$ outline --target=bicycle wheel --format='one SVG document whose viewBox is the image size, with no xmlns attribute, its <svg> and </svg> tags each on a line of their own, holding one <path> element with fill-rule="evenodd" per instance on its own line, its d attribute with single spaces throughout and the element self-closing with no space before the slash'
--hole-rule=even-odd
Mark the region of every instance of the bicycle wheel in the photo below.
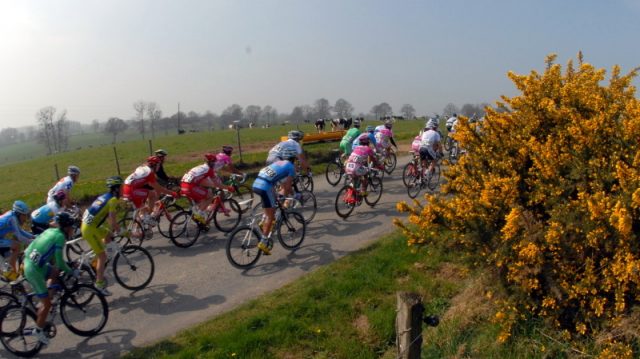
<svg viewBox="0 0 640 359">
<path fill-rule="evenodd" d="M 259 231 L 249 226 L 241 226 L 231 233 L 226 245 L 226 253 L 228 261 L 235 267 L 241 269 L 249 268 L 256 263 L 262 254 L 262 251 L 257 247 L 261 236 Z"/>
<path fill-rule="evenodd" d="M 421 177 L 417 176 L 415 177 L 410 179 L 407 189 L 408 196 L 413 199 L 417 197 L 420 192 L 422 188 L 422 182 Z"/>
<path fill-rule="evenodd" d="M 325 174 L 327 181 L 329 184 L 335 187 L 339 184 L 344 172 L 342 167 L 339 163 L 335 162 L 329 162 L 326 167 Z"/>
<path fill-rule="evenodd" d="M 198 239 L 201 229 L 201 225 L 196 222 L 190 211 L 182 211 L 174 216 L 170 224 L 169 231 L 170 235 L 169 237 L 172 243 L 178 247 L 183 248 L 187 248 L 193 245 Z"/>
<path fill-rule="evenodd" d="M 402 173 L 402 180 L 405 187 L 407 187 L 409 183 L 411 177 L 415 177 L 417 173 L 415 172 L 417 171 L 416 166 L 414 162 L 410 162 L 404 166 Z"/>
<path fill-rule="evenodd" d="M 397 159 L 395 153 L 389 153 L 385 159 L 384 165 L 385 171 L 387 174 L 391 174 L 395 168 L 397 164 Z"/>
<path fill-rule="evenodd" d="M 314 188 L 314 184 L 313 177 L 307 174 L 308 175 L 301 175 L 299 178 L 301 186 L 302 184 L 302 189 L 305 189 L 310 191 L 313 192 Z"/>
<path fill-rule="evenodd" d="M 450 163 L 453 164 L 457 163 L 458 159 L 458 155 L 459 150 L 458 147 L 457 142 L 452 144 L 450 149 L 448 158 Z"/>
<path fill-rule="evenodd" d="M 125 246 L 116 255 L 113 261 L 113 270 L 116 281 L 125 288 L 131 290 L 138 290 L 147 286 L 151 281 L 154 275 L 155 265 L 152 257 L 147 250 L 140 246 Z"/>
<path fill-rule="evenodd" d="M 147 237 L 147 233 L 139 220 L 133 220 L 132 212 L 128 212 L 119 222 L 120 230 L 125 230 L 128 235 L 126 236 L 115 236 L 113 239 L 122 246 L 131 245 L 142 245 L 143 240 Z"/>
<path fill-rule="evenodd" d="M 317 201 L 315 196 L 312 191 L 306 190 L 302 190 L 300 193 L 300 207 L 295 208 L 297 212 L 301 213 L 304 218 L 305 223 L 309 224 L 315 216 L 317 211 Z"/>
<path fill-rule="evenodd" d="M 62 297 L 60 303 L 60 313 L 62 321 L 67 328 L 76 335 L 88 337 L 96 335 L 103 329 L 107 322 L 108 318 L 109 310 L 107 302 L 104 296 L 92 285 L 80 284 L 71 291 L 67 291 Z"/>
<path fill-rule="evenodd" d="M 38 340 L 33 333 L 36 327 L 36 314 L 28 308 L 23 308 L 17 303 L 6 306 L 0 313 L 0 341 L 7 351 L 22 357 L 30 357 L 36 355 L 41 349 L 43 345 Z"/>
<path fill-rule="evenodd" d="M 19 304 L 18 299 L 13 295 L 9 293 L 2 291 L 0 291 L 0 312 L 6 307 L 12 303 Z"/>
<path fill-rule="evenodd" d="M 443 144 L 445 151 L 449 151 L 451 148 L 452 143 L 452 139 L 451 137 L 447 135 L 448 136 L 444 138 Z"/>
<path fill-rule="evenodd" d="M 221 205 L 217 207 L 215 212 L 213 215 L 214 224 L 217 229 L 225 233 L 228 233 L 234 230 L 239 224 L 241 220 L 242 215 L 242 211 L 238 203 L 235 199 L 232 198 L 223 200 Z M 223 212 L 223 208 L 226 208 L 227 213 Z"/>
<path fill-rule="evenodd" d="M 354 191 L 352 187 L 347 185 L 342 187 L 338 193 L 336 197 L 335 204 L 335 208 L 336 212 L 340 217 L 345 219 L 351 214 L 355 207 L 355 195 Z"/>
<path fill-rule="evenodd" d="M 87 242 L 83 240 L 81 240 L 71 243 L 67 242 L 65 245 L 65 257 L 66 261 L 70 261 L 72 262 L 80 259 L 81 255 L 86 251 L 90 249 L 90 248 Z"/>
<path fill-rule="evenodd" d="M 306 225 L 305 218 L 300 213 L 293 211 L 283 211 L 282 216 L 276 225 L 277 225 L 276 232 L 277 237 L 281 245 L 285 248 L 291 250 L 298 248 L 303 241 L 306 233 Z"/>
<path fill-rule="evenodd" d="M 429 171 L 428 170 L 427 183 L 427 187 L 432 191 L 436 189 L 439 184 L 440 178 L 441 169 L 439 164 L 435 164 L 433 172 Z"/>
<path fill-rule="evenodd" d="M 369 178 L 368 189 L 368 194 L 365 198 L 364 196 L 364 200 L 370 207 L 374 207 L 379 201 L 381 197 L 383 189 L 383 183 L 381 178 L 377 176 L 373 176 Z"/>
<path fill-rule="evenodd" d="M 250 210 L 252 207 L 254 195 L 252 188 L 246 184 L 242 184 L 237 186 L 236 192 L 234 193 L 234 197 L 240 206 L 241 210 L 243 214 Z"/>
<path fill-rule="evenodd" d="M 185 210 L 180 206 L 176 204 L 172 204 L 164 208 L 162 215 L 158 219 L 157 227 L 159 232 L 162 236 L 166 238 L 170 238 L 170 227 L 171 221 L 175 215 Z"/>
</svg>

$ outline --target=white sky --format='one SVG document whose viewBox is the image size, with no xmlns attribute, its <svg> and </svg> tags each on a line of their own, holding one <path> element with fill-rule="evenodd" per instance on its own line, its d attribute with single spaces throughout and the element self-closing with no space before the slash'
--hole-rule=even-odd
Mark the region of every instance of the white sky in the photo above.
<svg viewBox="0 0 640 359">
<path fill-rule="evenodd" d="M 515 90 L 505 74 L 509 69 L 521 73 L 543 68 L 545 55 L 556 52 L 562 65 L 582 50 L 587 61 L 605 69 L 619 63 L 625 72 L 640 65 L 639 29 L 640 0 L 517 0 L 384 1 L 380 0 L 239 0 L 218 1 L 112 0 L 63 0 L 21 1 L 0 0 L 0 128 L 35 124 L 35 113 L 46 105 L 68 110 L 69 119 L 86 123 L 114 116 L 129 118 L 134 116 L 133 103 L 139 100 L 158 102 L 165 115 L 176 113 L 178 101 L 183 111 L 220 113 L 230 104 L 272 106 L 282 113 L 289 113 L 295 105 L 313 104 L 318 98 L 327 98 L 332 104 L 341 97 L 352 103 L 357 112 L 368 112 L 375 103 L 388 102 L 397 114 L 404 103 L 412 104 L 420 115 L 441 111 L 446 104 L 493 102 L 502 94 L 513 95 Z"/>
</svg>

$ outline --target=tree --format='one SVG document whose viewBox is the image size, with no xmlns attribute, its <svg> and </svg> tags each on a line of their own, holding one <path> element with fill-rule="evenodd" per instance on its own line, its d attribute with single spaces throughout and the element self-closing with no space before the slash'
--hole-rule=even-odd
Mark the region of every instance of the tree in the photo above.
<svg viewBox="0 0 640 359">
<path fill-rule="evenodd" d="M 371 112 L 377 118 L 375 119 L 380 119 L 387 116 L 391 116 L 393 113 L 391 106 L 388 103 L 384 102 L 383 103 L 376 105 L 372 107 Z"/>
<path fill-rule="evenodd" d="M 13 144 L 17 143 L 19 139 L 19 134 L 17 129 L 9 127 L 10 128 L 5 128 L 1 130 L 0 131 L 0 145 L 4 145 Z"/>
<path fill-rule="evenodd" d="M 261 107 L 257 105 L 250 105 L 246 107 L 244 111 L 245 117 L 246 120 L 251 123 L 257 123 L 261 113 Z"/>
<path fill-rule="evenodd" d="M 324 98 L 323 98 L 316 100 L 313 108 L 315 115 L 315 117 L 320 118 L 330 118 L 331 116 L 331 107 L 328 100 Z"/>
<path fill-rule="evenodd" d="M 147 118 L 148 117 L 150 121 L 150 127 L 152 138 L 155 138 L 155 132 L 158 126 L 158 122 L 162 117 L 162 112 L 158 105 L 154 102 L 148 102 L 146 105 Z"/>
<path fill-rule="evenodd" d="M 443 112 L 444 117 L 448 118 L 454 114 L 456 114 L 459 112 L 458 108 L 455 104 L 451 103 L 449 103 L 444 107 Z"/>
<path fill-rule="evenodd" d="M 401 109 L 401 113 L 402 113 L 405 119 L 409 120 L 414 118 L 415 116 L 415 111 L 414 107 L 410 104 L 404 104 Z"/>
<path fill-rule="evenodd" d="M 334 108 L 333 108 L 335 113 L 338 118 L 348 118 L 352 117 L 352 114 L 354 110 L 353 106 L 346 100 L 342 98 L 341 98 L 336 101 Z"/>
<path fill-rule="evenodd" d="M 141 100 L 139 100 L 133 104 L 133 107 L 136 113 L 136 117 L 138 121 L 138 129 L 141 134 L 143 139 L 145 139 L 146 126 L 145 125 L 144 120 L 144 116 L 147 105 L 147 103 Z"/>
<path fill-rule="evenodd" d="M 233 121 L 242 121 L 243 111 L 243 107 L 237 104 L 233 104 L 225 109 L 222 114 L 220 118 L 223 128 L 229 128 L 227 127 L 235 122 Z"/>
<path fill-rule="evenodd" d="M 305 114 L 303 106 L 298 106 L 294 107 L 291 113 L 288 118 L 289 123 L 294 123 L 299 124 L 300 120 L 301 122 L 305 116 Z"/>
<path fill-rule="evenodd" d="M 268 105 L 263 108 L 261 115 L 261 119 L 262 121 L 267 123 L 269 126 L 275 121 L 278 116 L 278 114 L 277 110 L 269 105 Z"/>
<path fill-rule="evenodd" d="M 100 129 L 100 124 L 99 120 L 95 119 L 92 122 L 91 126 L 95 133 L 98 133 Z"/>
<path fill-rule="evenodd" d="M 57 110 L 51 106 L 40 109 L 36 116 L 37 121 L 39 126 L 39 130 L 37 134 L 38 141 L 44 144 L 47 150 L 47 154 L 57 153 L 66 150 L 68 146 L 68 132 L 69 126 L 66 115 L 67 113 L 65 109 L 58 115 L 57 119 L 54 120 Z"/>
<path fill-rule="evenodd" d="M 568 341 L 573 336 L 579 346 L 584 344 L 585 334 L 590 338 L 611 337 L 611 333 L 623 330 L 619 323 L 636 321 L 640 292 L 640 248 L 638 244 L 640 221 L 640 104 L 632 82 L 637 73 L 635 69 L 624 76 L 618 66 L 613 67 L 608 84 L 604 84 L 606 72 L 584 62 L 579 54 L 577 67 L 570 60 L 564 71 L 549 55 L 544 73 L 532 71 L 527 75 L 508 74 L 520 93 L 514 97 L 503 96 L 498 105 L 504 112 L 489 109 L 483 123 L 471 123 L 464 117 L 460 117 L 454 137 L 466 153 L 445 172 L 446 180 L 439 193 L 425 196 L 424 205 L 400 203 L 398 208 L 409 213 L 410 226 L 397 222 L 412 245 L 440 246 L 462 252 L 467 261 L 487 266 L 507 293 L 494 317 L 503 326 L 499 341 L 505 341 L 519 324 L 531 319 L 547 322 L 565 332 Z M 638 355 L 635 336 L 619 335 L 612 342 L 604 341 L 605 357 L 624 357 L 610 352 L 615 344 L 630 357 Z"/>
<path fill-rule="evenodd" d="M 111 117 L 106 123 L 104 127 L 104 131 L 112 135 L 113 136 L 112 143 L 115 144 L 116 140 L 118 134 L 124 132 L 128 127 L 124 120 L 115 117 Z"/>
</svg>

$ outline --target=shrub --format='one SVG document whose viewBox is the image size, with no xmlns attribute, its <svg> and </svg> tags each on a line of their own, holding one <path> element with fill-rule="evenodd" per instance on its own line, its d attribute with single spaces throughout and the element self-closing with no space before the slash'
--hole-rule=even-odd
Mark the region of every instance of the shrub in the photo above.
<svg viewBox="0 0 640 359">
<path fill-rule="evenodd" d="M 472 124 L 461 118 L 455 136 L 466 153 L 445 174 L 447 181 L 440 193 L 426 196 L 427 205 L 398 203 L 399 210 L 409 212 L 409 223 L 397 222 L 407 236 L 410 245 L 441 244 L 466 253 L 477 262 L 498 268 L 510 296 L 495 319 L 503 325 L 502 341 L 509 337 L 513 324 L 532 316 L 541 317 L 574 338 L 603 331 L 624 317 L 638 301 L 640 278 L 640 246 L 636 233 L 640 228 L 640 151 L 640 106 L 631 83 L 637 70 L 623 76 L 618 66 L 613 67 L 608 85 L 602 85 L 606 72 L 584 62 L 580 53 L 577 68 L 569 61 L 564 72 L 553 56 L 548 56 L 544 73 L 533 71 L 528 75 L 507 74 L 521 94 L 512 98 L 502 97 L 496 110 L 489 108 L 484 122 Z M 444 231 L 451 232 L 450 236 L 438 236 Z"/>
</svg>

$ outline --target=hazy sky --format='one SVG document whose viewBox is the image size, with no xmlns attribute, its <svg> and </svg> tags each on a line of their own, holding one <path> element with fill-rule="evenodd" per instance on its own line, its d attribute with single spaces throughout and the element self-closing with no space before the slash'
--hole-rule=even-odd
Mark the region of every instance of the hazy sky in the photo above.
<svg viewBox="0 0 640 359">
<path fill-rule="evenodd" d="M 440 112 L 449 101 L 456 104 L 492 102 L 502 94 L 513 95 L 515 91 L 505 72 L 512 70 L 521 73 L 544 68 L 544 57 L 556 52 L 562 65 L 582 50 L 586 61 L 605 69 L 619 63 L 625 73 L 640 64 L 640 0 L 440 0 L 436 1 L 320 0 L 230 0 L 226 1 L 102 0 L 12 0 L 0 0 L 0 128 L 35 124 L 35 113 L 45 105 L 67 110 L 69 119 L 86 123 L 114 116 L 129 118 L 134 116 L 133 103 L 138 100 L 157 101 L 165 115 L 176 113 L 178 101 L 183 111 L 211 111 L 220 114 L 229 104 L 273 106 L 281 113 L 289 113 L 295 105 L 313 104 L 318 98 L 327 98 L 332 104 L 341 97 L 351 102 L 357 112 L 368 112 L 375 103 L 388 102 L 397 114 L 404 103 L 412 104 L 420 115 Z"/>
</svg>

